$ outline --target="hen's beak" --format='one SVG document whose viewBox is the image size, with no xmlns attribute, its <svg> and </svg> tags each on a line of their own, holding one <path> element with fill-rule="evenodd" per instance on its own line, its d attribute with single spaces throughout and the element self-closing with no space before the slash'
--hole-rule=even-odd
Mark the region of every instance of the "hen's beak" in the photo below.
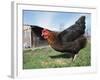
<svg viewBox="0 0 100 80">
<path fill-rule="evenodd" d="M 44 36 L 43 32 L 41 35 L 42 36 Z"/>
<path fill-rule="evenodd" d="M 44 30 L 42 30 L 42 32 L 41 36 L 44 36 Z"/>
</svg>

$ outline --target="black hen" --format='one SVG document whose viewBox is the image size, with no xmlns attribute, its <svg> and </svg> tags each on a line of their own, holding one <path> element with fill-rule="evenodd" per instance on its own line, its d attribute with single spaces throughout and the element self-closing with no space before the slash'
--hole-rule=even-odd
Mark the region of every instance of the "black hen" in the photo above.
<svg viewBox="0 0 100 80">
<path fill-rule="evenodd" d="M 77 54 L 81 49 L 85 47 L 86 41 L 86 37 L 84 35 L 86 26 L 85 25 L 85 16 L 82 16 L 75 22 L 76 23 L 63 31 L 59 33 L 45 29 L 42 31 L 42 36 L 46 39 L 47 39 L 48 42 L 51 47 L 57 51 L 66 53 L 70 53 L 72 55 L 72 59 L 74 59 L 75 54 Z"/>
</svg>

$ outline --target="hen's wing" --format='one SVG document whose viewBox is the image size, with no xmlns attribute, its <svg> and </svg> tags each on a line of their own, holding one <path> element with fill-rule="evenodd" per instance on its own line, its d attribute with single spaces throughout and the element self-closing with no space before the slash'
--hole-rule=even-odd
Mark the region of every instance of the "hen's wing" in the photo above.
<svg viewBox="0 0 100 80">
<path fill-rule="evenodd" d="M 61 41 L 65 42 L 69 42 L 75 40 L 76 39 L 85 33 L 85 16 L 81 16 L 75 23 L 75 24 L 66 29 L 60 33 L 59 33 L 58 37 Z"/>
</svg>

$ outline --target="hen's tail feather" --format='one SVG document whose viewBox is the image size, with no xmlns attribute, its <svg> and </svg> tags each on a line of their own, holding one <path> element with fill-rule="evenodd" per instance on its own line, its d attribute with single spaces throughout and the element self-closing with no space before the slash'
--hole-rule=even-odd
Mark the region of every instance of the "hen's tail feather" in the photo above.
<svg viewBox="0 0 100 80">
<path fill-rule="evenodd" d="M 82 16 L 74 23 L 80 26 L 78 27 L 80 27 L 82 31 L 80 32 L 84 32 L 81 34 L 84 34 L 86 26 L 85 25 L 85 16 Z"/>
<path fill-rule="evenodd" d="M 75 24 L 66 29 L 60 33 L 59 33 L 58 37 L 60 41 L 61 40 L 63 43 L 65 41 L 66 42 L 70 41 L 68 42 L 73 41 L 85 33 L 85 27 L 86 29 L 85 22 L 85 16 L 81 16 L 75 23 Z"/>
<path fill-rule="evenodd" d="M 85 16 L 81 16 L 75 23 L 80 25 L 81 24 L 85 24 Z"/>
</svg>

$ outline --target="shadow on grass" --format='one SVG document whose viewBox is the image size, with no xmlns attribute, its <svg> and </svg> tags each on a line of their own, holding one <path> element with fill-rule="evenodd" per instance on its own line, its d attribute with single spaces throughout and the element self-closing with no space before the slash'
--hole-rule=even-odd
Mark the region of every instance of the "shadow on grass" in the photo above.
<svg viewBox="0 0 100 80">
<path fill-rule="evenodd" d="M 49 57 L 53 59 L 58 58 L 71 58 L 72 56 L 72 54 L 70 53 L 66 53 L 64 54 L 57 55 L 51 56 Z"/>
</svg>

